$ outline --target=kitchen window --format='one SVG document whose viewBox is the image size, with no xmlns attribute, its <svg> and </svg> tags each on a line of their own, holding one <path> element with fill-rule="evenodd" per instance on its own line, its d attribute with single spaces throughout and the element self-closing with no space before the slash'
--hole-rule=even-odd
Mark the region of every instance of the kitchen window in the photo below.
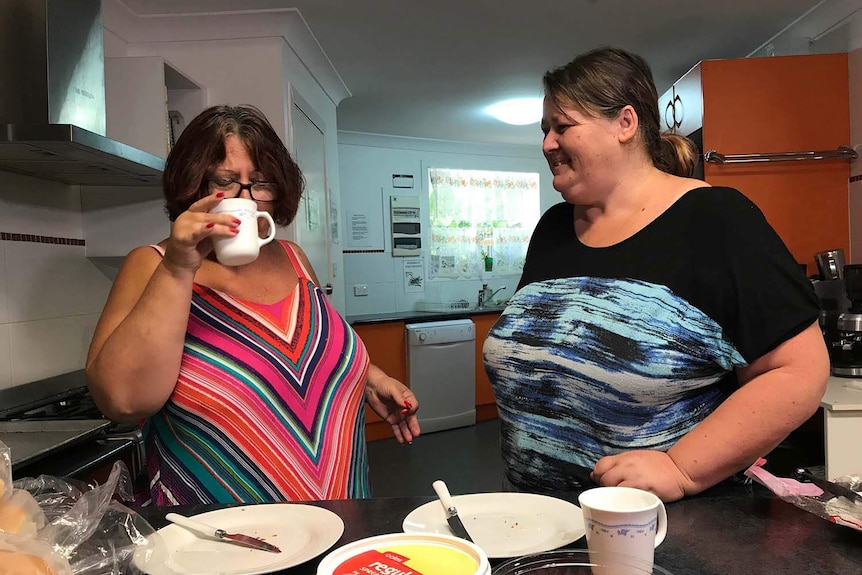
<svg viewBox="0 0 862 575">
<path fill-rule="evenodd" d="M 498 275 L 518 275 L 522 272 L 529 239 L 540 216 L 539 189 L 539 174 L 531 172 L 512 172 L 431 168 L 429 172 L 430 246 L 429 278 L 442 279 L 478 279 L 488 272 Z"/>
</svg>

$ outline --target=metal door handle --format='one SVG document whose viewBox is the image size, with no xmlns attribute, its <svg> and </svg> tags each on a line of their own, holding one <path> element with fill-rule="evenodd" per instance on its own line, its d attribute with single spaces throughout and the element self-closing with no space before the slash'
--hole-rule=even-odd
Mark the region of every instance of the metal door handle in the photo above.
<svg viewBox="0 0 862 575">
<path fill-rule="evenodd" d="M 324 287 L 324 293 L 327 295 L 332 295 L 333 293 L 333 287 L 331 283 L 327 283 Z"/>
</svg>

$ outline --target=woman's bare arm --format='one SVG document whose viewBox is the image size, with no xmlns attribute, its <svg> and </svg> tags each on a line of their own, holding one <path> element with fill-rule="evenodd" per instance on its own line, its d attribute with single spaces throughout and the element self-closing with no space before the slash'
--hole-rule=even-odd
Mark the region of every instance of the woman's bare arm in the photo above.
<svg viewBox="0 0 862 575">
<path fill-rule="evenodd" d="M 86 371 L 89 388 L 100 410 L 111 419 L 119 421 L 143 419 L 157 412 L 170 396 L 177 381 L 189 314 L 192 288 L 195 272 L 187 269 L 173 270 L 163 264 L 160 254 L 150 247 L 142 247 L 130 253 L 117 276 L 93 337 L 88 355 Z"/>
<path fill-rule="evenodd" d="M 197 201 L 174 222 L 164 258 L 151 247 L 138 248 L 129 254 L 116 278 L 91 342 L 86 365 L 88 385 L 97 405 L 106 416 L 117 421 L 140 420 L 157 412 L 170 397 L 178 377 L 189 315 L 195 275 L 203 260 L 212 250 L 211 236 L 233 236 L 236 222 L 231 215 L 207 213 L 222 200 L 220 195 L 211 195 Z"/>
<path fill-rule="evenodd" d="M 819 326 L 815 323 L 744 368 L 738 370 L 739 388 L 712 413 L 684 436 L 666 452 L 644 450 L 630 451 L 602 458 L 594 468 L 593 477 L 599 484 L 630 486 L 652 491 L 668 502 L 700 492 L 748 466 L 770 451 L 817 410 L 824 391 L 829 371 L 828 356 Z"/>
</svg>

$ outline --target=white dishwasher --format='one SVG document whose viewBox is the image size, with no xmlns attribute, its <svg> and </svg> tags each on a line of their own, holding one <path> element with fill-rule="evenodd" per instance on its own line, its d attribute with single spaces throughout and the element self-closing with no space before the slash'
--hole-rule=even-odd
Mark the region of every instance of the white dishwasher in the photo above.
<svg viewBox="0 0 862 575">
<path fill-rule="evenodd" d="M 416 396 L 420 404 L 418 415 L 422 433 L 426 433 L 475 424 L 475 327 L 471 319 L 406 324 L 406 331 L 408 384 Z"/>
</svg>

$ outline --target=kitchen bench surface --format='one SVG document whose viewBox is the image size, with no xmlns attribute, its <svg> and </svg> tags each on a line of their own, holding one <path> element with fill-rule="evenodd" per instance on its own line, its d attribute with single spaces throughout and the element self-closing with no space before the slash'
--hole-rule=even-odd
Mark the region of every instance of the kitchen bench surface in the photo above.
<svg viewBox="0 0 862 575">
<path fill-rule="evenodd" d="M 357 325 L 397 321 L 407 323 L 440 321 L 458 319 L 468 319 L 472 316 L 490 314 L 500 314 L 506 306 L 489 306 L 484 308 L 467 309 L 448 312 L 438 312 L 408 311 L 345 316 L 346 321 L 351 325 Z"/>
<path fill-rule="evenodd" d="M 656 549 L 655 562 L 675 575 L 776 575 L 790 573 L 797 575 L 846 575 L 862 572 L 862 532 L 830 523 L 781 500 L 759 485 L 746 486 L 720 486 L 696 496 L 667 505 L 668 533 L 666 540 Z M 400 532 L 403 519 L 411 510 L 435 498 L 423 496 L 417 497 L 375 498 L 363 500 L 330 500 L 311 503 L 335 512 L 345 521 L 345 532 L 334 548 L 370 536 Z M 142 508 L 138 511 L 157 529 L 166 525 L 164 514 L 170 511 L 191 515 L 225 507 L 216 505 L 173 508 Z M 322 556 L 279 573 L 283 575 L 314 575 Z M 577 504 L 577 493 L 564 493 L 555 495 Z M 585 548 L 584 538 L 570 545 L 575 548 Z M 502 561 L 491 561 L 495 566 Z"/>
</svg>

